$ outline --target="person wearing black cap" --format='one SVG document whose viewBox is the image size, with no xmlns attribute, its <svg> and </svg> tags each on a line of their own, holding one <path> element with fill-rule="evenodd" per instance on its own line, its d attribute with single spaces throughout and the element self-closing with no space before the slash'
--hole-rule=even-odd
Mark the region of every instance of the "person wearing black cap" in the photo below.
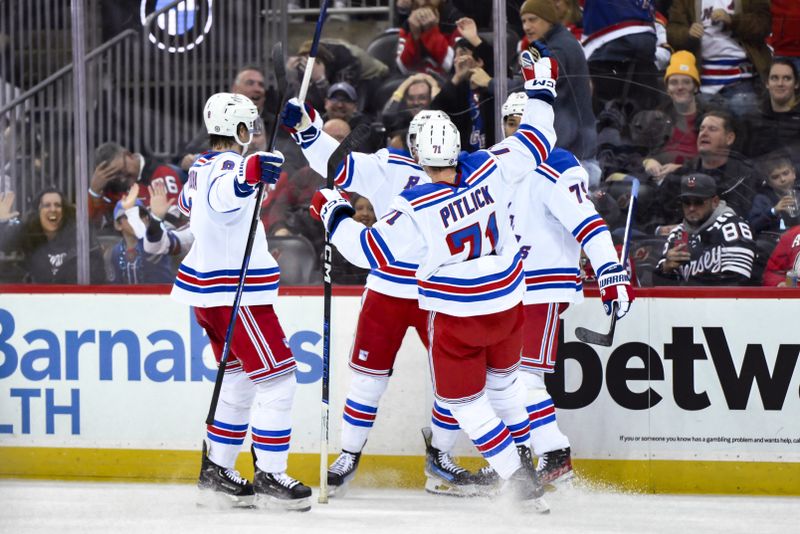
<svg viewBox="0 0 800 534">
<path fill-rule="evenodd" d="M 750 282 L 755 256 L 755 244 L 749 224 L 718 197 L 716 179 L 703 173 L 691 173 L 682 178 L 680 199 L 683 212 L 683 221 L 669 233 L 662 256 L 657 265 L 653 281 L 660 285 L 745 285 Z"/>
<path fill-rule="evenodd" d="M 328 88 L 325 100 L 325 111 L 322 117 L 324 121 L 338 118 L 346 121 L 353 131 L 359 124 L 364 123 L 368 125 L 372 122 L 369 116 L 363 114 L 358 111 L 358 95 L 355 88 L 349 82 L 339 82 L 332 85 Z"/>
</svg>

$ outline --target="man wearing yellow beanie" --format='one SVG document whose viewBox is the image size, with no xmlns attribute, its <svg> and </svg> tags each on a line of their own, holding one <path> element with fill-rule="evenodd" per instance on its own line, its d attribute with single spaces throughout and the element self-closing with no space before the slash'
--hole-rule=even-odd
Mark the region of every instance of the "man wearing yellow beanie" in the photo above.
<svg viewBox="0 0 800 534">
<path fill-rule="evenodd" d="M 589 73 L 583 49 L 578 41 L 559 21 L 558 13 L 553 0 L 526 0 L 520 9 L 520 13 L 524 35 L 517 45 L 517 53 L 524 51 L 535 41 L 541 41 L 545 43 L 558 63 L 559 71 L 562 75 L 556 85 L 558 96 L 554 105 L 557 146 L 569 150 L 580 160 L 594 157 L 596 149 L 596 122 L 592 107 L 591 88 L 589 84 Z"/>
<path fill-rule="evenodd" d="M 674 52 L 667 68 L 664 79 L 666 84 L 672 75 L 683 75 L 688 76 L 694 80 L 698 88 L 700 85 L 700 78 L 698 69 L 696 65 L 696 59 L 693 53 L 685 50 Z"/>
</svg>

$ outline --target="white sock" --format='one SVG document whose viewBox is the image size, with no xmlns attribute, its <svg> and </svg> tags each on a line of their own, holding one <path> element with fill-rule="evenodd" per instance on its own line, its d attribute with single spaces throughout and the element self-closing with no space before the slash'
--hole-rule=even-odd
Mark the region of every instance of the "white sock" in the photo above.
<svg viewBox="0 0 800 534">
<path fill-rule="evenodd" d="M 494 412 L 486 395 L 482 395 L 477 398 L 468 402 L 455 404 L 439 402 L 444 408 L 449 409 L 479 451 L 501 478 L 507 479 L 522 466 L 512 437 L 508 429 Z"/>
<path fill-rule="evenodd" d="M 256 385 L 256 392 L 252 412 L 252 435 L 258 469 L 269 473 L 282 472 L 286 471 L 291 433 L 291 411 L 297 383 L 294 372 L 280 377 L 262 382 Z"/>
<path fill-rule="evenodd" d="M 206 439 L 208 446 L 208 455 L 210 460 L 216 464 L 228 468 L 233 468 L 241 450 L 247 433 L 251 407 L 256 388 L 244 372 L 240 369 L 224 375 L 218 403 L 214 417 L 214 425 L 207 425 Z"/>
<path fill-rule="evenodd" d="M 431 418 L 432 446 L 444 452 L 450 453 L 454 447 L 461 429 L 458 423 L 449 410 L 445 408 L 438 402 L 434 401 Z"/>
<path fill-rule="evenodd" d="M 358 453 L 363 449 L 376 416 L 380 399 L 385 391 L 388 384 L 388 377 L 375 377 L 353 372 L 350 389 L 345 402 L 341 435 L 341 448 L 349 452 Z"/>
<path fill-rule="evenodd" d="M 528 413 L 526 409 L 527 391 L 518 372 L 514 372 L 507 375 L 499 375 L 487 373 L 486 391 L 492 407 L 508 428 L 512 435 L 516 445 L 530 446 L 530 426 Z"/>
<path fill-rule="evenodd" d="M 527 388 L 527 410 L 529 414 L 534 455 L 541 456 L 547 452 L 565 448 L 570 446 L 568 438 L 561 432 L 556 420 L 556 411 L 551 397 L 546 390 L 542 372 L 522 372 L 521 375 Z"/>
</svg>

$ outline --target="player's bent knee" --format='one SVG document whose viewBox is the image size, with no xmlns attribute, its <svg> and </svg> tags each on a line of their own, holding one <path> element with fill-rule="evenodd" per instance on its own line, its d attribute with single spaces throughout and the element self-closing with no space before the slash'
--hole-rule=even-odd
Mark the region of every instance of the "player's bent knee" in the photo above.
<svg viewBox="0 0 800 534">
<path fill-rule="evenodd" d="M 500 375 L 488 372 L 486 378 L 486 389 L 492 391 L 502 391 L 507 389 L 512 386 L 519 376 L 519 372 L 515 372 L 508 374 Z"/>
<path fill-rule="evenodd" d="M 297 382 L 294 371 L 293 373 L 263 382 L 256 385 L 256 389 L 255 408 L 263 407 L 291 409 L 292 404 L 297 386 Z"/>
<path fill-rule="evenodd" d="M 350 392 L 347 396 L 364 401 L 372 401 L 377 403 L 385 391 L 388 385 L 389 377 L 377 377 L 354 372 L 351 383 Z"/>
</svg>

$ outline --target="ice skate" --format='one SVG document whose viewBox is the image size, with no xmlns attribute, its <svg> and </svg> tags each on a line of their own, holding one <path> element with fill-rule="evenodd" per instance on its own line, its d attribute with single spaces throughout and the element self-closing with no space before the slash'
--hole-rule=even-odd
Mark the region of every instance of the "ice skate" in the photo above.
<svg viewBox="0 0 800 534">
<path fill-rule="evenodd" d="M 522 467 L 512 474 L 506 487 L 512 498 L 516 501 L 521 504 L 524 510 L 544 514 L 549 513 L 549 506 L 544 498 L 544 489 L 538 479 L 536 471 L 533 465 L 532 455 L 529 447 L 525 446 L 517 446 L 517 450 L 522 464 Z"/>
<path fill-rule="evenodd" d="M 244 508 L 253 506 L 255 498 L 253 485 L 246 479 L 240 476 L 238 471 L 220 466 L 211 461 L 208 456 L 207 445 L 204 440 L 202 448 L 201 468 L 197 486 L 199 491 L 198 502 L 200 506 Z"/>
<path fill-rule="evenodd" d="M 466 497 L 473 496 L 477 493 L 473 474 L 456 463 L 449 454 L 436 448 L 431 445 L 431 429 L 426 427 L 421 430 L 426 446 L 426 454 L 425 473 L 427 478 L 425 488 L 427 492 L 437 494 Z"/>
<path fill-rule="evenodd" d="M 337 459 L 332 463 L 327 472 L 328 490 L 330 497 L 336 496 L 341 497 L 346 493 L 350 482 L 354 476 L 360 460 L 361 452 L 355 453 L 343 450 Z"/>
<path fill-rule="evenodd" d="M 253 484 L 253 488 L 257 496 L 257 505 L 263 507 L 276 506 L 287 510 L 302 511 L 309 511 L 311 507 L 310 499 L 312 494 L 311 488 L 283 472 L 275 473 L 268 473 L 261 470 L 255 464 L 255 452 L 252 448 L 255 474 Z"/>
<path fill-rule="evenodd" d="M 493 496 L 502 488 L 502 481 L 495 471 L 490 465 L 486 465 L 479 470 L 474 476 L 475 485 L 476 487 L 476 494 L 484 496 Z"/>
<path fill-rule="evenodd" d="M 548 490 L 554 490 L 558 487 L 564 485 L 574 478 L 574 474 L 571 462 L 571 458 L 570 447 L 547 452 L 539 458 L 536 470 L 540 482 Z"/>
</svg>

